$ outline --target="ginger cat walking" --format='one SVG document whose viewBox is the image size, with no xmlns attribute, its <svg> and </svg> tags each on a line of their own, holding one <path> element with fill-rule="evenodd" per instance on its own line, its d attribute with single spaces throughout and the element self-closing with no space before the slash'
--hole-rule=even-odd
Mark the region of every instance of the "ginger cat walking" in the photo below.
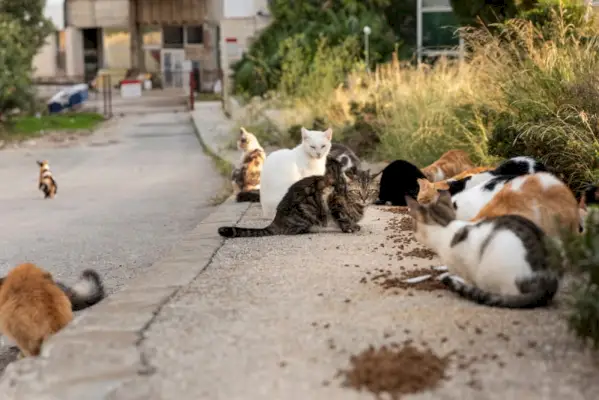
<svg viewBox="0 0 599 400">
<path fill-rule="evenodd" d="M 442 181 L 452 177 L 464 171 L 476 167 L 473 163 L 466 152 L 462 150 L 450 150 L 445 153 L 435 162 L 421 170 L 428 180 L 432 182 Z"/>
</svg>

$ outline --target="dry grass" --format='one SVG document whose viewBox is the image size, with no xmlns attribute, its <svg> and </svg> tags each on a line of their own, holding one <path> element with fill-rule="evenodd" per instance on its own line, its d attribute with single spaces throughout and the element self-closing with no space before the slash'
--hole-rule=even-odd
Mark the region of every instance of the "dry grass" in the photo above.
<svg viewBox="0 0 599 400">
<path fill-rule="evenodd" d="M 453 148 L 465 149 L 479 163 L 495 162 L 499 158 L 526 153 L 554 166 L 556 171 L 575 188 L 592 179 L 599 151 L 599 42 L 594 36 L 594 21 L 570 23 L 573 19 L 559 10 L 551 22 L 541 29 L 524 20 L 512 20 L 499 27 L 495 34 L 485 30 L 463 29 L 462 34 L 469 50 L 465 61 L 440 59 L 432 66 L 402 64 L 396 60 L 370 73 L 356 71 L 349 76 L 344 84 L 325 93 L 317 81 L 302 83 L 313 87 L 301 89 L 302 93 L 318 93 L 311 97 L 290 98 L 279 95 L 262 103 L 261 108 L 283 107 L 274 134 L 272 126 L 256 126 L 255 132 L 270 140 L 289 147 L 288 128 L 297 123 L 310 127 L 315 117 L 322 117 L 334 128 L 337 140 L 345 141 L 344 132 L 356 121 L 350 110 L 353 103 L 371 105 L 376 112 L 369 124 L 377 140 L 366 140 L 373 148 L 370 154 L 377 160 L 407 159 L 421 166 L 433 161 L 444 152 Z M 495 144 L 492 138 L 501 138 L 505 143 Z"/>
</svg>

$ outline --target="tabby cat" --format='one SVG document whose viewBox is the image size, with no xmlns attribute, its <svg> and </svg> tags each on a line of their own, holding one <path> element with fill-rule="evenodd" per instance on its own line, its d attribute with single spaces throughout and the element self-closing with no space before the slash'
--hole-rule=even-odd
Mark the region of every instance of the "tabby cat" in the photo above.
<svg viewBox="0 0 599 400">
<path fill-rule="evenodd" d="M 366 208 L 376 197 L 378 193 L 378 174 L 371 175 L 369 171 L 361 171 L 354 167 L 344 173 L 342 164 L 329 155 L 324 176 L 315 175 L 302 179 L 291 186 L 277 207 L 277 211 L 274 219 L 270 225 L 264 228 L 221 227 L 218 231 L 221 236 L 229 238 L 236 237 L 268 236 L 275 235 L 292 235 L 309 233 L 313 227 L 326 227 L 330 218 L 334 221 L 344 233 L 351 233 L 361 229 L 358 223 L 363 217 Z"/>
<path fill-rule="evenodd" d="M 445 180 L 464 171 L 475 167 L 466 152 L 462 150 L 457 150 L 450 150 L 445 153 L 436 161 L 430 165 L 422 169 L 423 173 L 429 181 L 434 182 Z"/>
<path fill-rule="evenodd" d="M 237 141 L 237 148 L 242 152 L 239 166 L 232 172 L 232 182 L 234 193 L 238 193 L 236 198 L 238 202 L 260 202 L 259 192 L 260 184 L 260 176 L 266 155 L 255 135 L 249 132 L 243 127 L 241 127 L 239 137 Z"/>
<path fill-rule="evenodd" d="M 551 302 L 559 287 L 559 275 L 548 268 L 549 253 L 544 232 L 533 222 L 519 215 L 504 215 L 486 218 L 476 222 L 456 220 L 450 193 L 442 190 L 436 203 L 422 205 L 412 198 L 406 196 L 409 212 L 414 221 L 415 237 L 419 242 L 435 251 L 449 270 L 440 278 L 448 288 L 463 297 L 482 305 L 511 308 L 530 308 L 546 306 Z"/>
</svg>

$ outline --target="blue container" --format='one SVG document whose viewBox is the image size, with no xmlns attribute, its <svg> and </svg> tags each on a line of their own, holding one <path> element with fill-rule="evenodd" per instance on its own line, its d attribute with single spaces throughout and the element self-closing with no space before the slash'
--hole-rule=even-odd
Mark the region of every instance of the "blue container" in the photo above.
<svg viewBox="0 0 599 400">
<path fill-rule="evenodd" d="M 47 103 L 49 113 L 59 113 L 66 109 L 72 108 L 85 102 L 88 98 L 88 84 L 77 84 L 61 91 L 55 94 Z"/>
</svg>

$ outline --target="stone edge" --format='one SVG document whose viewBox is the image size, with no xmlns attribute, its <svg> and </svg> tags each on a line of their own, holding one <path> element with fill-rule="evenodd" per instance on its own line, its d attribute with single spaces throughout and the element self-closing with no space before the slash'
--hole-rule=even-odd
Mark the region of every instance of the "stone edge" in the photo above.
<svg viewBox="0 0 599 400">
<path fill-rule="evenodd" d="M 3 399 L 28 400 L 34 398 L 40 400 L 97 399 L 154 399 L 158 398 L 149 377 L 156 372 L 143 348 L 145 334 L 159 315 L 162 308 L 184 288 L 201 274 L 224 244 L 224 239 L 218 235 L 217 228 L 225 224 L 238 224 L 252 203 L 236 203 L 232 195 L 206 218 L 164 258 L 155 263 L 143 274 L 131 280 L 126 287 L 95 306 L 78 314 L 71 324 L 46 342 L 39 357 L 15 361 L 8 366 L 0 380 L 0 390 Z M 201 134 L 192 117 L 192 125 L 202 148 L 210 155 L 230 164 L 211 149 L 202 138 Z"/>
</svg>

